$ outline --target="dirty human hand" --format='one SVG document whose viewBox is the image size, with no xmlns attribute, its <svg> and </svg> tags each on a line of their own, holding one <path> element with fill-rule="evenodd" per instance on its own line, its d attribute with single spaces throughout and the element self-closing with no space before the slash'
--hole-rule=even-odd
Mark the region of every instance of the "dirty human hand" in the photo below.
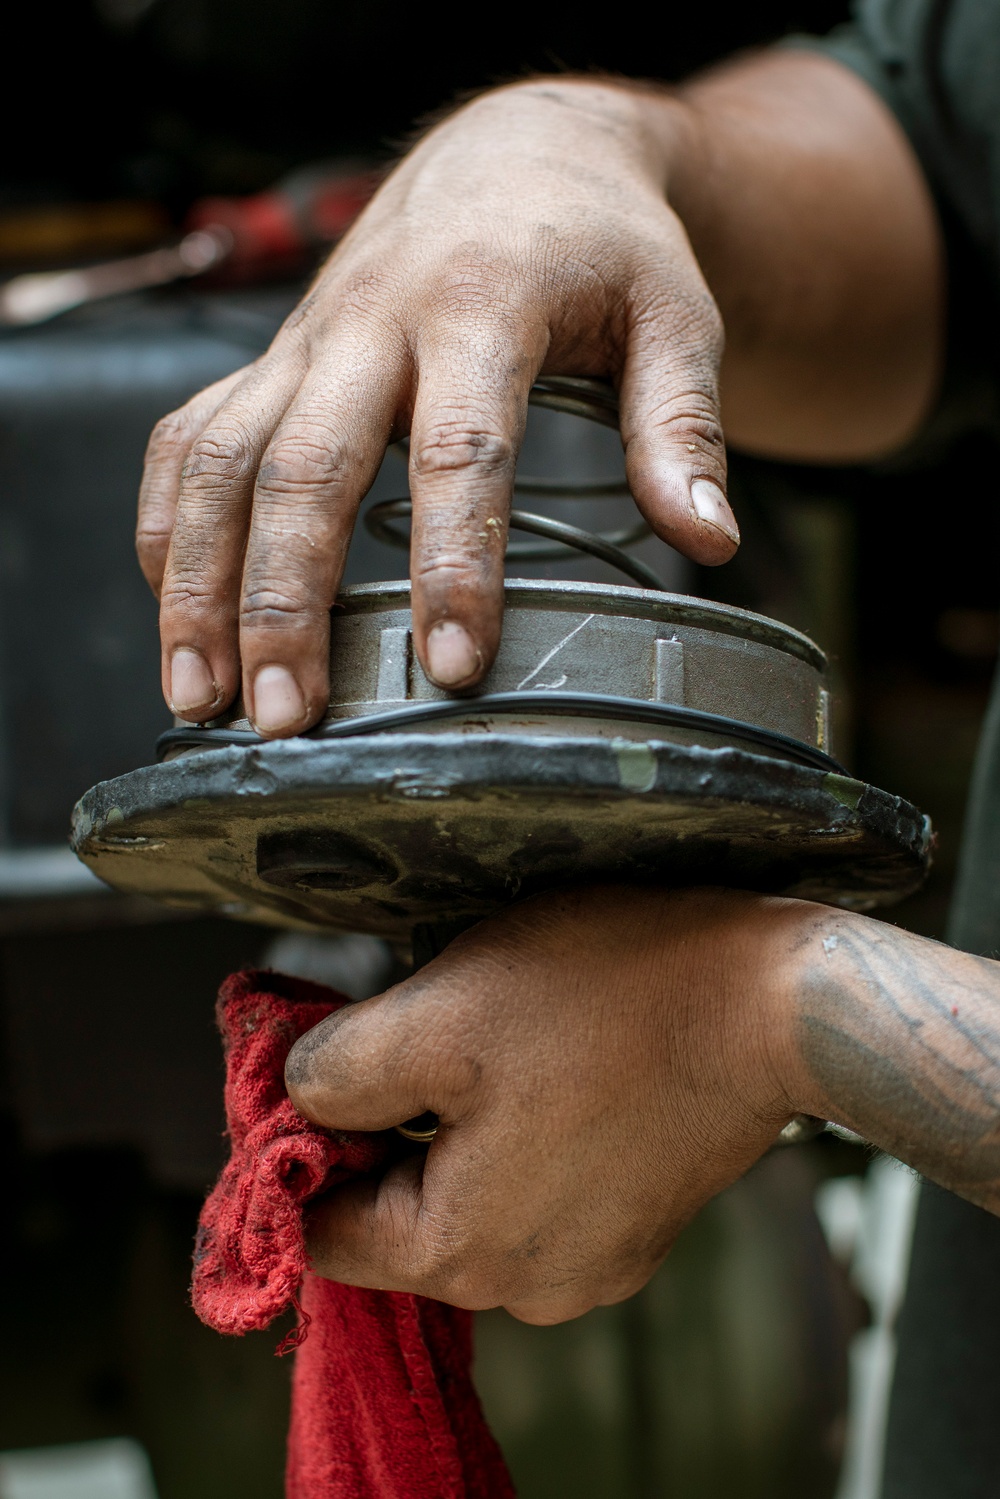
<svg viewBox="0 0 1000 1499">
<path fill-rule="evenodd" d="M 290 1054 L 285 1075 L 293 1102 L 310 1120 L 330 1128 L 377 1130 L 433 1110 L 442 1121 L 430 1149 L 394 1165 L 383 1178 L 340 1187 L 312 1211 L 309 1250 L 318 1273 L 353 1284 L 416 1292 L 472 1309 L 501 1305 L 528 1322 L 557 1322 L 638 1291 L 699 1207 L 752 1165 L 796 1112 L 835 1119 L 975 1202 L 1000 1212 L 1000 967 L 863 917 L 810 903 L 721 890 L 678 892 L 612 887 L 536 897 L 467 932 L 413 977 L 374 999 L 340 1010 L 300 1040 Z"/>
<path fill-rule="evenodd" d="M 531 383 L 540 372 L 607 378 L 618 387 L 628 479 L 638 507 L 659 535 L 699 563 L 718 564 L 733 555 L 739 535 L 728 501 L 718 378 L 726 319 L 726 425 L 734 439 L 774 456 L 852 458 L 891 449 L 918 422 L 933 385 L 940 294 L 934 213 L 906 141 L 874 94 L 842 66 L 809 53 L 783 52 L 740 61 L 675 92 L 590 79 L 541 79 L 485 94 L 433 129 L 390 176 L 264 355 L 163 421 L 151 439 L 141 497 L 137 547 L 146 576 L 160 597 L 164 694 L 178 716 L 199 722 L 224 710 L 241 690 L 249 718 L 268 737 L 299 732 L 320 718 L 328 701 L 328 624 L 358 508 L 393 437 L 410 435 L 414 647 L 429 676 L 448 689 L 477 683 L 494 659 L 501 630 L 503 559 L 512 480 Z"/>
</svg>

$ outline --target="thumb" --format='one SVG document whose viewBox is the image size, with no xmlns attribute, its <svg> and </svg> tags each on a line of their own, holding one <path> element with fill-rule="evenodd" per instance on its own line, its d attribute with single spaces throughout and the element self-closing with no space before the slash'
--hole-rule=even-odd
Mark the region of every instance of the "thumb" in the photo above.
<svg viewBox="0 0 1000 1499">
<path fill-rule="evenodd" d="M 446 1084 L 447 1048 L 430 1036 L 422 1021 L 420 997 L 408 995 L 409 984 L 402 984 L 373 999 L 344 1007 L 298 1039 L 289 1053 L 285 1068 L 285 1084 L 295 1108 L 314 1124 L 333 1129 L 374 1131 L 389 1128 L 430 1110 L 441 1114 L 450 1096 Z"/>
<path fill-rule="evenodd" d="M 739 528 L 726 496 L 726 457 L 720 410 L 718 376 L 724 339 L 721 318 L 685 239 L 684 255 L 674 254 L 667 277 L 632 307 L 621 389 L 621 426 L 629 484 L 639 509 L 656 534 L 698 564 L 715 566 L 732 558 L 739 544 Z"/>
</svg>

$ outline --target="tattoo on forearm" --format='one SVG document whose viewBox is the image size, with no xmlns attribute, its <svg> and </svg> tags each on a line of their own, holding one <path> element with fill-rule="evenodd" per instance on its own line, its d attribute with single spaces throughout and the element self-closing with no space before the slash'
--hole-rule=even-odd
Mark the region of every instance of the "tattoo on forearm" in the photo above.
<svg viewBox="0 0 1000 1499">
<path fill-rule="evenodd" d="M 996 1212 L 1000 1212 L 1000 963 L 971 956 L 877 923 L 832 917 L 805 972 L 801 1014 L 803 1056 L 827 1097 L 831 1116 L 942 1185 Z"/>
</svg>

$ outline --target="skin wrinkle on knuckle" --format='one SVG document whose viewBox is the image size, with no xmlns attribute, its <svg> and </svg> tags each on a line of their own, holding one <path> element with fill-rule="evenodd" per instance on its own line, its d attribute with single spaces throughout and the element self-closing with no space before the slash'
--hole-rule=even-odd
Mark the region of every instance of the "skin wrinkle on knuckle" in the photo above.
<svg viewBox="0 0 1000 1499">
<path fill-rule="evenodd" d="M 519 264 L 516 257 L 497 251 L 490 254 L 479 241 L 467 241 L 454 246 L 439 258 L 435 269 L 430 301 L 431 309 L 439 311 L 456 307 L 469 308 L 495 314 L 497 307 L 504 305 L 518 283 Z"/>
<path fill-rule="evenodd" d="M 490 574 L 491 551 L 478 548 L 467 556 L 439 556 L 435 554 L 422 558 L 411 565 L 411 578 L 413 582 L 443 590 L 450 598 L 478 590 L 488 578 Z"/>
<path fill-rule="evenodd" d="M 145 462 L 148 466 L 155 466 L 186 455 L 198 428 L 198 420 L 195 410 L 187 406 L 171 412 L 156 423 L 147 442 Z"/>
<path fill-rule="evenodd" d="M 241 482 L 252 476 L 255 465 L 254 444 L 249 434 L 239 429 L 220 428 L 205 429 L 193 442 L 182 472 L 182 486 L 195 491 Z"/>
<path fill-rule="evenodd" d="M 400 289 L 399 278 L 378 267 L 347 268 L 335 258 L 325 267 L 313 292 L 286 321 L 277 339 L 291 342 L 294 356 L 305 376 L 309 369 L 322 371 L 334 359 L 334 378 L 343 380 L 341 365 L 345 353 L 351 353 L 358 367 L 351 379 L 354 384 L 363 372 L 404 355 L 406 344 L 403 328 L 406 308 L 412 303 L 412 274 L 407 280 L 405 293 Z"/>
<path fill-rule="evenodd" d="M 725 468 L 725 435 L 713 401 L 699 393 L 690 391 L 682 395 L 667 394 L 642 413 L 642 427 L 637 427 L 634 412 L 628 424 L 623 423 L 623 439 L 627 446 L 638 444 L 644 448 L 653 437 L 658 445 L 665 440 L 686 450 L 693 443 L 715 467 Z M 698 455 L 689 454 L 692 464 Z"/>
<path fill-rule="evenodd" d="M 437 419 L 422 430 L 416 443 L 411 446 L 411 468 L 415 477 L 424 481 L 463 475 L 470 470 L 490 478 L 512 474 L 515 462 L 513 445 L 509 437 L 492 428 L 460 420 Z"/>
<path fill-rule="evenodd" d="M 682 296 L 661 296 L 641 310 L 630 302 L 626 324 L 632 343 L 646 349 L 653 363 L 666 344 L 674 361 L 683 361 L 685 367 L 700 371 L 714 379 L 724 351 L 725 337 L 721 316 L 714 301 L 692 305 L 690 300 Z"/>
<path fill-rule="evenodd" d="M 714 299 L 706 289 L 703 295 L 691 292 L 690 288 L 668 284 L 640 300 L 633 293 L 629 307 L 629 326 L 633 337 L 651 337 L 654 346 L 662 343 L 664 336 L 668 336 L 671 349 L 676 354 L 686 355 L 689 362 L 703 362 L 715 370 L 721 360 L 725 342 L 725 331 L 721 313 Z"/>
<path fill-rule="evenodd" d="M 288 335 L 291 341 L 298 341 L 302 325 L 306 323 L 314 313 L 322 295 L 320 283 L 313 287 L 285 319 L 275 340 L 275 344 L 284 335 Z"/>
<path fill-rule="evenodd" d="M 173 528 L 173 512 L 163 515 L 144 517 L 137 527 L 135 535 L 135 547 L 141 559 L 145 554 L 153 553 L 159 555 L 169 544 Z"/>
<path fill-rule="evenodd" d="M 688 407 L 679 410 L 672 410 L 669 415 L 658 418 L 654 416 L 650 420 L 659 438 L 671 438 L 683 444 L 692 440 L 708 449 L 715 460 L 724 460 L 725 446 L 724 434 L 721 425 L 710 415 L 697 412 Z"/>
<path fill-rule="evenodd" d="M 316 597 L 308 587 L 304 587 L 300 596 L 283 592 L 277 586 L 253 588 L 241 597 L 239 614 L 241 633 L 245 634 L 278 632 L 282 634 L 295 633 L 311 629 L 318 618 L 326 614 L 328 606 L 321 597 Z"/>
<path fill-rule="evenodd" d="M 370 257 L 350 266 L 345 257 L 335 254 L 320 285 L 319 295 L 322 300 L 335 308 L 337 313 L 356 313 L 366 316 L 389 287 L 395 288 L 396 280 L 388 271 L 386 265 Z"/>
<path fill-rule="evenodd" d="M 291 497 L 301 501 L 314 498 L 325 508 L 330 490 L 346 490 L 353 473 L 360 467 L 360 455 L 332 434 L 296 432 L 279 438 L 265 451 L 257 476 L 257 495 L 272 495 L 282 499 Z"/>
<path fill-rule="evenodd" d="M 397 342 L 399 338 L 399 311 L 410 299 L 409 284 L 383 267 L 367 264 L 346 274 L 338 267 L 340 273 L 323 291 L 324 298 L 330 305 L 324 308 L 324 318 L 330 330 L 335 322 L 339 327 L 341 341 L 355 331 L 359 349 L 366 347 L 373 325 Z"/>
<path fill-rule="evenodd" d="M 183 577 L 173 573 L 163 587 L 160 603 L 162 616 L 195 616 L 204 619 L 206 615 L 213 616 L 220 611 L 220 590 L 206 577 Z"/>
</svg>

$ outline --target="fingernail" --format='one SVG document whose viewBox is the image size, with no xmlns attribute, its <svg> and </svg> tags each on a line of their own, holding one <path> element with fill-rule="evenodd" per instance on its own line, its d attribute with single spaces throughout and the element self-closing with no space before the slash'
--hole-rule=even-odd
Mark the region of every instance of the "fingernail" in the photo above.
<svg viewBox="0 0 1000 1499">
<path fill-rule="evenodd" d="M 691 494 L 694 510 L 700 519 L 722 531 L 732 541 L 739 544 L 740 538 L 739 528 L 732 510 L 722 490 L 714 482 L 704 479 L 698 479 L 691 486 Z"/>
<path fill-rule="evenodd" d="M 170 675 L 170 705 L 174 713 L 179 715 L 212 708 L 218 699 L 220 690 L 207 661 L 199 652 L 191 648 L 182 647 L 175 650 L 171 658 Z"/>
<path fill-rule="evenodd" d="M 304 718 L 306 709 L 303 695 L 294 677 L 285 667 L 271 664 L 258 670 L 254 678 L 253 691 L 254 724 L 259 733 L 272 734 L 296 728 Z"/>
<path fill-rule="evenodd" d="M 458 686 L 469 680 L 481 665 L 481 653 L 465 629 L 454 621 L 443 621 L 431 630 L 427 640 L 428 674 L 435 683 L 442 687 Z"/>
</svg>

